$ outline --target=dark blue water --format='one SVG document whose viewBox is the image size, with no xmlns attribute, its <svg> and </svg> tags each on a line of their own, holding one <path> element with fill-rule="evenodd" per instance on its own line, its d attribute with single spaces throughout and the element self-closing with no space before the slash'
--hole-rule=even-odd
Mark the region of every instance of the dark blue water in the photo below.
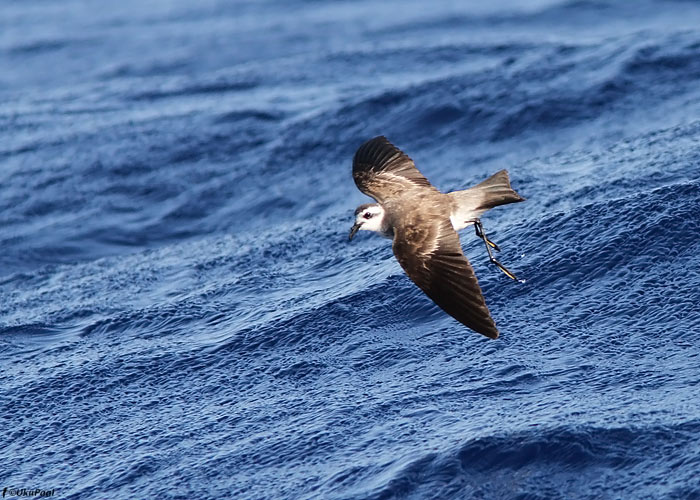
<svg viewBox="0 0 700 500">
<path fill-rule="evenodd" d="M 0 15 L 0 487 L 55 489 L 57 498 L 277 498 L 700 499 L 700 6 L 692 1 L 521 1 L 485 2 L 141 1 L 102 2 L 5 0 Z M 367 201 L 350 179 L 352 153 L 364 140 L 381 133 L 407 152 L 433 183 L 444 191 L 466 187 L 505 167 L 527 202 L 495 209 L 484 218 L 485 227 L 503 250 L 499 259 L 527 281 L 513 283 L 488 262 L 484 248 L 469 230 L 461 237 L 502 335 L 496 342 L 471 332 L 433 305 L 403 274 L 386 240 L 364 233 L 347 243 L 354 206 Z"/>
</svg>

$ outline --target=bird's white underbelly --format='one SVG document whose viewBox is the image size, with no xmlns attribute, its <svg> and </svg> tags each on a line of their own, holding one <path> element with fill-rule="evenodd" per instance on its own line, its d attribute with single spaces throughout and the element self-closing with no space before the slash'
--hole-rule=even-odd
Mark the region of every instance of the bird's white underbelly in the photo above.
<svg viewBox="0 0 700 500">
<path fill-rule="evenodd" d="M 475 212 L 473 218 L 468 216 L 472 214 L 465 214 L 464 213 L 457 215 L 451 215 L 450 220 L 455 231 L 458 231 L 465 228 L 470 225 L 472 225 L 477 214 Z"/>
</svg>

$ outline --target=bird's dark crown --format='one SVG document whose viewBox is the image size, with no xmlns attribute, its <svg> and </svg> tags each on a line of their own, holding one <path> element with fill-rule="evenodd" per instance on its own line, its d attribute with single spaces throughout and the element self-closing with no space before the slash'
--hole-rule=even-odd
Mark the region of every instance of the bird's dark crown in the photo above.
<svg viewBox="0 0 700 500">
<path fill-rule="evenodd" d="M 366 203 L 368 204 L 363 204 L 357 207 L 354 213 L 355 217 L 356 216 L 361 213 L 366 209 L 373 206 L 376 206 L 376 204 L 370 203 Z"/>
</svg>

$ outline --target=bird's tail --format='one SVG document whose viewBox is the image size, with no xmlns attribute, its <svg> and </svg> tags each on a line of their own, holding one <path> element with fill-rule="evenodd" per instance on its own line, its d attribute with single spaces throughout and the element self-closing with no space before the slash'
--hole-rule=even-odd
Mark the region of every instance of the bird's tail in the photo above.
<svg viewBox="0 0 700 500">
<path fill-rule="evenodd" d="M 521 196 L 511 187 L 509 176 L 507 170 L 501 170 L 480 183 L 466 190 L 453 193 L 458 199 L 463 197 L 468 198 L 476 205 L 475 209 L 481 211 L 485 211 L 500 205 L 524 201 L 526 200 Z"/>
</svg>

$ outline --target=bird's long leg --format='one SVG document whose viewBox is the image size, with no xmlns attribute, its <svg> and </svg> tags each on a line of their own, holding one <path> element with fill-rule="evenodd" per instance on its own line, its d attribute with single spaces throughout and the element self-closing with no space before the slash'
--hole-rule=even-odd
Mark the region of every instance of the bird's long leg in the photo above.
<svg viewBox="0 0 700 500">
<path fill-rule="evenodd" d="M 485 236 L 480 220 L 476 219 L 474 222 L 475 232 L 477 237 L 484 240 L 488 247 L 490 245 L 493 249 L 499 252 L 501 251 L 500 247 Z"/>
<path fill-rule="evenodd" d="M 509 270 L 498 261 L 494 257 L 491 250 L 491 245 L 495 246 L 487 237 L 483 231 L 483 227 L 481 221 L 477 219 L 474 223 L 476 234 L 479 237 L 484 241 L 489 257 L 491 263 L 495 264 L 503 273 L 510 278 L 517 281 L 524 282 L 524 281 L 519 279 Z"/>
</svg>

